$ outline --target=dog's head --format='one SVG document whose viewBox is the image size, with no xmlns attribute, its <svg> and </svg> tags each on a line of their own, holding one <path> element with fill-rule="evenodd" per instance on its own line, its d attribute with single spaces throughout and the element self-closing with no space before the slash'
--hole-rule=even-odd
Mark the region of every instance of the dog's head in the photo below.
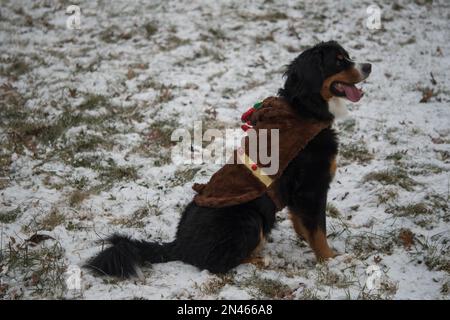
<svg viewBox="0 0 450 320">
<path fill-rule="evenodd" d="M 329 41 L 317 45 L 303 52 L 289 65 L 285 74 L 286 80 L 283 88 L 279 91 L 280 95 L 286 98 L 295 105 L 302 107 L 302 111 L 306 111 L 317 117 L 324 118 L 332 118 L 332 111 L 329 107 L 329 104 L 334 104 L 337 98 L 344 98 L 352 102 L 356 102 L 360 100 L 363 95 L 362 89 L 356 87 L 356 84 L 366 79 L 369 75 L 371 71 L 371 64 L 367 63 L 356 63 L 350 59 L 349 54 L 336 41 Z"/>
</svg>

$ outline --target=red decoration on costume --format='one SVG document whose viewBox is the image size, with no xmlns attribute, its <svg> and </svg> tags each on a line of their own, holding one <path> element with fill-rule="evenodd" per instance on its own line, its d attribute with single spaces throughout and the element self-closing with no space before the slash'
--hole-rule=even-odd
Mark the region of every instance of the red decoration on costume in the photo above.
<svg viewBox="0 0 450 320">
<path fill-rule="evenodd" d="M 241 118 L 242 122 L 246 122 L 250 119 L 248 118 L 252 115 L 251 114 L 256 110 L 252 107 L 242 114 Z"/>
</svg>

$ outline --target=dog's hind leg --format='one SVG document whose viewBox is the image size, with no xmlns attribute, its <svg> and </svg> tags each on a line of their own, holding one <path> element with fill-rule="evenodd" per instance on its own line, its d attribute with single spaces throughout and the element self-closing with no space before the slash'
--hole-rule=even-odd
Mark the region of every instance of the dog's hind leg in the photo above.
<svg viewBox="0 0 450 320">
<path fill-rule="evenodd" d="M 262 229 L 260 231 L 260 239 L 258 244 L 249 257 L 245 258 L 242 262 L 244 264 L 252 264 L 258 267 L 266 267 L 269 263 L 268 259 L 267 258 L 260 255 L 260 253 L 264 245 L 266 240 L 265 239 Z"/>
<path fill-rule="evenodd" d="M 294 228 L 297 234 L 305 240 L 307 241 L 310 246 L 313 250 L 318 261 L 322 261 L 336 256 L 335 252 L 330 248 L 327 239 L 325 229 L 318 225 L 307 227 L 299 214 L 290 212 L 290 218 L 293 223 Z"/>
</svg>

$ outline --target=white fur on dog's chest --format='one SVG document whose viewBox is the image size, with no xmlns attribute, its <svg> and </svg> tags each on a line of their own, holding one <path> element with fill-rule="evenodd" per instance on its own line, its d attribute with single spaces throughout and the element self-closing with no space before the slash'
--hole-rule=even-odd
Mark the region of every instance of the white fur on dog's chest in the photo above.
<svg viewBox="0 0 450 320">
<path fill-rule="evenodd" d="M 348 116 L 349 112 L 346 105 L 346 101 L 342 98 L 338 97 L 333 97 L 328 100 L 329 111 L 335 116 L 335 119 L 340 119 L 344 118 Z"/>
</svg>

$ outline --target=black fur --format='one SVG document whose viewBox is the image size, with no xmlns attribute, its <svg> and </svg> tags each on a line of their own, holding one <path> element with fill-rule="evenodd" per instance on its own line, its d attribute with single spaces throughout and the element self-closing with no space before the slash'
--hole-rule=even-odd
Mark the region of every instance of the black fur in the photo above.
<svg viewBox="0 0 450 320">
<path fill-rule="evenodd" d="M 262 197 L 241 205 L 217 209 L 200 207 L 191 202 L 185 209 L 179 223 L 175 241 L 163 244 L 132 240 L 127 237 L 115 235 L 108 240 L 113 245 L 89 261 L 87 266 L 100 273 L 121 277 L 126 277 L 136 274 L 136 266 L 145 262 L 153 263 L 180 260 L 215 273 L 224 273 L 240 264 L 255 248 L 259 243 L 261 229 L 266 236 L 275 224 L 276 207 L 268 196 Z M 310 142 L 307 146 L 289 165 L 280 179 L 280 192 L 285 202 L 294 214 L 299 214 L 308 229 L 325 228 L 325 210 L 329 185 L 332 177 L 329 170 L 331 162 L 338 150 L 336 135 L 332 129 L 326 129 Z M 332 119 L 333 115 L 329 112 L 327 102 L 319 95 L 324 78 L 340 71 L 342 67 L 336 68 L 336 60 L 330 61 L 339 52 L 349 56 L 336 42 L 326 42 L 318 45 L 302 53 L 288 66 L 284 87 L 279 90 L 279 95 L 289 101 L 303 116 L 318 119 Z"/>
</svg>

